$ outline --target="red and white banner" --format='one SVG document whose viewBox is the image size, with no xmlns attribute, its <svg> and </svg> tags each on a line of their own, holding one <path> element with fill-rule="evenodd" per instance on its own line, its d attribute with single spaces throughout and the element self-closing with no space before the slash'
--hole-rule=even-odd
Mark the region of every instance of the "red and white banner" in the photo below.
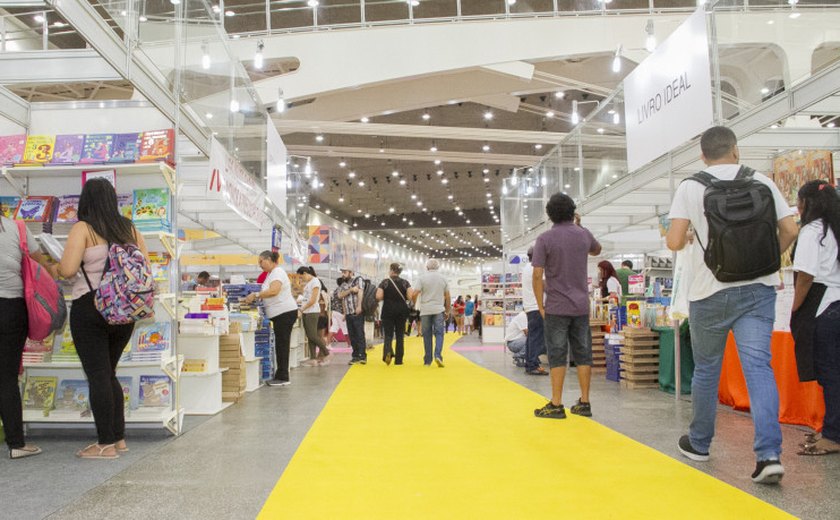
<svg viewBox="0 0 840 520">
<path fill-rule="evenodd" d="M 210 150 L 210 162 L 207 190 L 208 197 L 222 201 L 245 220 L 261 229 L 270 226 L 271 222 L 264 210 L 265 206 L 265 193 L 258 184 L 256 180 L 235 158 L 230 155 L 216 139 L 212 139 Z"/>
</svg>

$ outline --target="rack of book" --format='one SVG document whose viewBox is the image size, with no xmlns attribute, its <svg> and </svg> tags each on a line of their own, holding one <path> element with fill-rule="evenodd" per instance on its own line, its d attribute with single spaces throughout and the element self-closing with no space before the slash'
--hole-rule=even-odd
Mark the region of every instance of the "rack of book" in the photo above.
<svg viewBox="0 0 840 520">
<path fill-rule="evenodd" d="M 232 321 L 236 319 L 242 323 L 247 319 L 251 324 L 246 328 L 252 330 L 243 330 L 243 339 L 246 369 L 246 389 L 255 389 L 259 387 L 261 381 L 270 380 L 273 376 L 272 358 L 274 339 L 271 323 L 264 315 L 264 311 L 261 302 L 257 301 L 251 304 L 245 304 L 243 300 L 246 295 L 260 290 L 260 284 L 228 284 L 224 286 Z M 258 377 L 254 382 L 254 375 Z M 251 337 L 253 335 L 253 347 Z M 247 374 L 252 374 L 249 378 Z"/>
<path fill-rule="evenodd" d="M 483 273 L 482 278 L 482 300 L 483 340 L 490 342 L 503 342 L 506 324 L 517 314 L 523 310 L 521 273 L 506 272 L 508 273 Z"/>
<path fill-rule="evenodd" d="M 115 187 L 121 212 L 132 220 L 146 240 L 157 286 L 155 316 L 138 323 L 117 368 L 117 375 L 124 391 L 127 423 L 159 423 L 176 435 L 181 431 L 183 412 L 179 404 L 179 386 L 182 357 L 177 354 L 175 317 L 177 251 L 172 217 L 174 213 L 174 130 L 168 129 L 121 134 L 0 136 L 0 188 L 0 212 L 10 218 L 24 221 L 47 254 L 57 259 L 63 254 L 63 243 L 78 218 L 79 194 L 84 183 L 95 177 L 107 178 Z M 27 343 L 23 367 L 24 420 L 30 428 L 45 423 L 71 424 L 93 422 L 88 402 L 88 386 L 67 323 L 65 328 L 44 341 Z"/>
</svg>

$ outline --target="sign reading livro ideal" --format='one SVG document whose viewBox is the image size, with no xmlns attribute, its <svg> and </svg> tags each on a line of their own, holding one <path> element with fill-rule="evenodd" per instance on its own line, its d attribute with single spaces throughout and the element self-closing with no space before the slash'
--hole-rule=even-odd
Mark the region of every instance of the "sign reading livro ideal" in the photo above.
<svg viewBox="0 0 840 520">
<path fill-rule="evenodd" d="M 696 11 L 667 38 L 656 50 L 625 78 L 624 85 L 628 170 L 633 171 L 691 139 L 708 128 L 713 123 L 712 90 L 706 16 L 702 8 Z"/>
</svg>

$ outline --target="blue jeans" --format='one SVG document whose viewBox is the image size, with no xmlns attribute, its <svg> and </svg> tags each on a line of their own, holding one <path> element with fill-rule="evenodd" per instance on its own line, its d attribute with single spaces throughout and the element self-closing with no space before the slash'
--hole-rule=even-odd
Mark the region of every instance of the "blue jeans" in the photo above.
<svg viewBox="0 0 840 520">
<path fill-rule="evenodd" d="M 434 359 L 442 359 L 442 352 L 445 327 L 444 322 L 444 313 L 431 315 L 422 315 L 421 320 L 422 332 L 424 343 L 425 352 L 424 357 L 424 364 L 429 365 L 433 362 L 432 351 L 432 345 L 433 335 L 435 340 Z"/>
<path fill-rule="evenodd" d="M 840 301 L 831 304 L 816 320 L 816 325 L 814 343 L 814 363 L 817 381 L 823 387 L 825 407 L 826 411 L 823 424 L 822 437 L 840 443 Z"/>
<path fill-rule="evenodd" d="M 366 341 L 364 327 L 365 322 L 363 314 L 346 314 L 346 321 L 350 343 L 352 348 L 352 359 L 357 360 L 366 360 L 367 356 L 366 351 Z"/>
<path fill-rule="evenodd" d="M 770 363 L 771 357 L 770 344 L 774 321 L 776 296 L 774 288 L 759 283 L 722 290 L 705 299 L 690 303 L 690 323 L 695 366 L 692 383 L 693 418 L 688 435 L 692 446 L 699 451 L 708 452 L 714 435 L 721 367 L 728 333 L 733 331 L 750 398 L 750 406 L 755 428 L 754 451 L 758 460 L 778 459 L 781 453 L 782 436 L 779 421 L 779 400 L 777 386 Z"/>
<path fill-rule="evenodd" d="M 540 367 L 539 355 L 544 354 L 546 351 L 544 336 L 544 322 L 539 310 L 527 312 L 527 321 L 528 331 L 525 357 L 526 361 L 525 371 L 535 370 Z"/>
</svg>

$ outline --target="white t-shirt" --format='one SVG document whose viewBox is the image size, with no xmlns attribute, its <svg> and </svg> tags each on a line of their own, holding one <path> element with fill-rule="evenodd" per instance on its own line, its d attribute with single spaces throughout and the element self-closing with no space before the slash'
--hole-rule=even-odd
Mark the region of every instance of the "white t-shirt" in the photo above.
<svg viewBox="0 0 840 520">
<path fill-rule="evenodd" d="M 708 223 L 704 214 L 703 201 L 705 186 L 696 181 L 686 180 L 680 184 L 675 193 L 669 216 L 670 219 L 689 219 L 697 235 L 704 247 L 708 244 Z M 694 255 L 692 264 L 697 267 L 689 289 L 689 301 L 702 300 L 724 289 L 758 283 L 775 287 L 780 281 L 778 272 L 751 280 L 735 282 L 719 282 L 704 262 L 702 248 L 691 248 Z M 780 220 L 793 214 L 778 188 L 768 177 L 756 172 L 754 179 L 768 186 L 774 197 L 777 219 Z M 733 180 L 741 166 L 736 164 L 709 166 L 704 170 L 720 180 Z"/>
<path fill-rule="evenodd" d="M 0 298 L 23 298 L 23 284 L 21 272 L 22 256 L 18 228 L 16 222 L 1 216 L 2 222 L 2 229 L 0 229 Z M 30 254 L 39 252 L 40 248 L 35 238 L 27 231 L 27 243 Z"/>
<path fill-rule="evenodd" d="M 525 336 L 524 332 L 528 327 L 527 316 L 525 312 L 519 312 L 511 321 L 506 328 L 505 341 L 507 342 L 519 339 Z"/>
<path fill-rule="evenodd" d="M 619 280 L 614 277 L 610 277 L 607 281 L 607 287 L 608 293 L 614 293 L 620 298 L 622 295 L 622 288 Z"/>
<path fill-rule="evenodd" d="M 523 306 L 525 313 L 538 310 L 538 306 L 533 287 L 533 265 L 529 263 L 525 263 L 521 269 L 522 288 Z"/>
<path fill-rule="evenodd" d="M 282 268 L 278 266 L 270 272 L 261 287 L 261 291 L 266 291 L 270 288 L 272 281 L 279 281 L 282 286 L 280 293 L 275 296 L 263 299 L 267 318 L 273 318 L 281 314 L 296 310 L 298 307 L 292 295 L 290 281 L 287 274 Z"/>
<path fill-rule="evenodd" d="M 824 239 L 822 238 L 823 230 L 823 221 L 819 219 L 810 223 L 801 229 L 798 239 L 793 266 L 794 271 L 803 272 L 814 276 L 814 282 L 821 283 L 827 286 L 826 291 L 817 310 L 817 316 L 823 313 L 831 303 L 840 300 L 840 263 L 837 258 L 838 246 L 834 233 L 829 229 Z"/>
<path fill-rule="evenodd" d="M 320 296 L 321 282 L 317 277 L 313 277 L 305 286 L 303 292 L 303 298 L 301 307 L 303 314 L 315 314 L 320 313 Z M 318 289 L 318 293 L 314 304 L 306 309 L 302 309 L 310 300 L 315 289 Z"/>
</svg>

